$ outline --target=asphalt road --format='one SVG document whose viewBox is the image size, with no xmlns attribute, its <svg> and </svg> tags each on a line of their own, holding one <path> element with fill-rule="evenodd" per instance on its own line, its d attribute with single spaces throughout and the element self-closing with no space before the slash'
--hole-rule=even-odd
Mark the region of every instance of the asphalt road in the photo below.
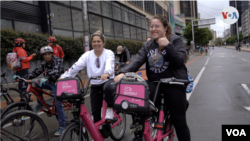
<svg viewBox="0 0 250 141">
<path fill-rule="evenodd" d="M 235 50 L 219 47 L 215 47 L 215 50 L 210 49 L 207 55 L 193 54 L 189 59 L 189 63 L 187 67 L 192 76 L 195 80 L 194 88 L 193 92 L 187 95 L 190 104 L 187 113 L 187 122 L 190 129 L 192 141 L 222 141 L 222 125 L 233 124 L 250 124 L 250 94 L 248 94 L 242 86 L 243 83 L 250 88 L 250 52 L 236 52 Z M 59 137 L 54 137 L 54 134 L 58 128 L 58 122 L 55 117 L 48 117 L 44 114 L 39 114 L 42 116 L 48 127 L 50 134 L 51 141 L 57 141 Z M 131 140 L 133 136 L 129 134 L 129 128 L 131 121 L 131 117 L 127 115 L 127 126 L 123 141 L 127 141 Z M 86 97 L 85 102 L 86 107 L 90 112 L 90 101 L 89 97 Z M 111 139 L 109 138 L 105 140 L 111 141 Z M 175 137 L 175 141 L 177 141 L 177 137 Z"/>
</svg>

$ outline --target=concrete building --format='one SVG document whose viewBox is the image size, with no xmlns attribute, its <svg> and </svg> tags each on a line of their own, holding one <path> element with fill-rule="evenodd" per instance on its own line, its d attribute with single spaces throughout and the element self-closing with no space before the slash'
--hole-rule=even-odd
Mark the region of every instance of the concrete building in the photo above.
<svg viewBox="0 0 250 141">
<path fill-rule="evenodd" d="M 209 44 L 207 45 L 211 46 L 215 45 L 216 35 L 216 31 L 215 31 L 212 29 L 209 30 L 211 31 L 213 35 L 213 39 L 209 41 Z"/>
<path fill-rule="evenodd" d="M 250 32 L 250 7 L 242 14 L 241 19 L 242 28 L 242 32 L 244 39 L 243 43 L 244 45 L 247 41 L 249 43 L 249 39 L 247 40 L 248 36 Z"/>
</svg>

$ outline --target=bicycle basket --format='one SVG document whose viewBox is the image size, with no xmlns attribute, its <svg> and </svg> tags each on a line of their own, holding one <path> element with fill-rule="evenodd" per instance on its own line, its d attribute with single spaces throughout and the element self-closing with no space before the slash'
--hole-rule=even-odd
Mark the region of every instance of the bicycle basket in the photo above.
<svg viewBox="0 0 250 141">
<path fill-rule="evenodd" d="M 80 99 L 81 97 L 80 80 L 76 77 L 74 78 L 66 78 L 58 80 L 56 86 L 57 90 L 56 88 L 56 96 L 57 100 L 61 101 L 64 100 Z M 62 92 L 66 92 L 72 94 L 70 95 L 62 95 Z"/>
<path fill-rule="evenodd" d="M 127 73 L 125 77 L 123 77 L 121 81 L 117 84 L 115 92 L 114 106 L 113 108 L 118 111 L 120 111 L 124 113 L 139 115 L 152 115 L 152 113 L 157 111 L 157 109 L 154 105 L 149 99 L 149 88 L 146 82 L 138 75 L 134 73 Z"/>
</svg>

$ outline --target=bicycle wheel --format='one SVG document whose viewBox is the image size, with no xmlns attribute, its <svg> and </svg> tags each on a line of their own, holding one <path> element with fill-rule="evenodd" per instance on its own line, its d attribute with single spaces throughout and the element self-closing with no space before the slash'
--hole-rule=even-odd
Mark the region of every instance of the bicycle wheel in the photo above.
<svg viewBox="0 0 250 141">
<path fill-rule="evenodd" d="M 26 110 L 33 111 L 33 110 L 30 105 L 25 105 L 27 104 L 23 101 L 18 102 L 12 103 L 3 109 L 1 115 L 1 119 L 4 119 L 6 115 L 7 115 L 15 111 L 24 110 Z"/>
<path fill-rule="evenodd" d="M 25 140 L 32 141 L 49 141 L 49 133 L 46 125 L 41 117 L 40 117 L 36 114 L 30 111 L 26 110 L 19 110 L 21 111 L 16 111 L 6 116 L 6 118 L 1 121 L 1 140 L 6 141 L 10 141 L 8 140 L 15 141 Z"/>
<path fill-rule="evenodd" d="M 87 141 L 89 140 L 88 133 L 88 132 L 85 126 L 83 124 L 83 128 L 80 132 L 79 129 L 80 128 L 78 123 L 74 122 L 70 123 L 72 124 L 67 125 L 63 131 L 62 132 L 59 138 L 59 141 L 79 141 L 79 135 L 81 132 L 81 141 Z"/>
<path fill-rule="evenodd" d="M 120 116 L 122 119 L 122 121 L 115 126 L 115 127 L 111 129 L 111 133 L 110 136 L 113 140 L 118 141 L 122 139 L 124 135 L 126 127 L 126 115 L 123 113 L 119 113 L 119 115 L 115 112 L 114 113 L 114 119 L 111 124 L 111 126 L 117 122 L 118 118 L 118 116 Z"/>
</svg>

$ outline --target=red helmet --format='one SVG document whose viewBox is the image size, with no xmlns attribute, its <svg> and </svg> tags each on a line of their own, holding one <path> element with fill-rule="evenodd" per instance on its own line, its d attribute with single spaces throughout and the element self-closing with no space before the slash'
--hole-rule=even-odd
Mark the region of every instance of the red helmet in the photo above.
<svg viewBox="0 0 250 141">
<path fill-rule="evenodd" d="M 20 38 L 16 38 L 14 42 L 16 45 L 16 46 L 20 46 L 24 43 L 26 43 L 26 41 L 24 39 Z"/>
<path fill-rule="evenodd" d="M 56 38 L 53 36 L 52 36 L 48 38 L 47 42 L 56 42 Z"/>
</svg>

